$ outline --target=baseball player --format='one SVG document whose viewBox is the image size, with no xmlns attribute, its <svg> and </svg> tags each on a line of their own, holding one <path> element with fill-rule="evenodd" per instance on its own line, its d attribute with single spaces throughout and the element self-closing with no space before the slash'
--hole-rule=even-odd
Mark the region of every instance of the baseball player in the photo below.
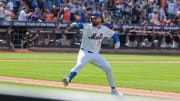
<svg viewBox="0 0 180 101">
<path fill-rule="evenodd" d="M 74 23 L 69 26 L 78 26 L 78 27 L 83 29 L 82 42 L 80 48 L 79 55 L 78 53 L 77 63 L 73 69 L 71 71 L 68 76 L 63 78 L 64 86 L 68 86 L 68 85 L 71 81 L 84 66 L 88 63 L 94 64 L 95 65 L 99 67 L 106 72 L 107 78 L 111 87 L 111 94 L 122 96 L 123 94 L 120 93 L 116 90 L 115 83 L 111 67 L 110 66 L 107 62 L 99 53 L 101 47 L 101 43 L 102 43 L 104 37 L 112 37 L 115 41 L 116 42 L 114 47 L 117 48 L 121 47 L 120 46 L 120 43 L 118 35 L 113 31 L 105 26 L 101 25 L 103 19 L 100 13 L 95 13 L 92 17 L 92 24 L 76 24 Z"/>
</svg>

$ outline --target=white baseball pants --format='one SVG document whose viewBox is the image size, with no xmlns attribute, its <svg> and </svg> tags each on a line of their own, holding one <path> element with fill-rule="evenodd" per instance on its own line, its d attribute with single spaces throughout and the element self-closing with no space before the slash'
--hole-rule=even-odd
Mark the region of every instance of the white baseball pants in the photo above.
<svg viewBox="0 0 180 101">
<path fill-rule="evenodd" d="M 106 72 L 106 75 L 110 85 L 112 86 L 110 87 L 115 87 L 115 83 L 111 67 L 110 66 L 107 62 L 100 54 L 96 53 L 89 53 L 88 51 L 84 50 L 80 50 L 78 56 L 77 63 L 73 69 L 72 68 L 71 72 L 76 72 L 78 73 L 88 62 L 97 66 Z"/>
</svg>

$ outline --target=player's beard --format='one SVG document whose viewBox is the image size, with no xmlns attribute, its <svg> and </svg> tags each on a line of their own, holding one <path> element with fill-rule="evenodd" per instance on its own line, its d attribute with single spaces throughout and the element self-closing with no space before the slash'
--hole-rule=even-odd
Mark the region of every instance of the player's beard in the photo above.
<svg viewBox="0 0 180 101">
<path fill-rule="evenodd" d="M 95 27 L 99 26 L 98 25 L 98 23 L 96 22 L 92 22 L 92 25 Z"/>
<path fill-rule="evenodd" d="M 101 23 L 99 22 L 94 22 L 96 21 L 92 22 L 92 24 L 95 28 L 96 27 Z"/>
</svg>

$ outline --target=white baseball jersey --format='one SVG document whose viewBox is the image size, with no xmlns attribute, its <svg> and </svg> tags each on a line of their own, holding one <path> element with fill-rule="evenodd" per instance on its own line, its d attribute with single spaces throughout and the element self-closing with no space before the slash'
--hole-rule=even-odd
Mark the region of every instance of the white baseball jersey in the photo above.
<svg viewBox="0 0 180 101">
<path fill-rule="evenodd" d="M 98 29 L 91 24 L 84 24 L 84 26 L 82 38 L 81 48 L 82 48 L 89 51 L 96 53 L 99 53 L 101 46 L 102 41 L 104 37 L 112 37 L 115 32 L 105 26 L 101 25 L 102 26 Z"/>
<path fill-rule="evenodd" d="M 115 83 L 112 71 L 110 66 L 104 58 L 99 54 L 98 54 L 100 50 L 102 41 L 104 37 L 112 37 L 114 33 L 114 31 L 113 31 L 108 28 L 104 26 L 102 26 L 98 29 L 91 24 L 84 24 L 82 39 L 81 48 L 79 52 L 76 66 L 70 71 L 78 73 L 88 62 L 95 65 L 99 67 L 106 72 L 107 78 L 111 87 L 115 87 Z M 90 51 L 92 52 L 89 52 Z"/>
</svg>

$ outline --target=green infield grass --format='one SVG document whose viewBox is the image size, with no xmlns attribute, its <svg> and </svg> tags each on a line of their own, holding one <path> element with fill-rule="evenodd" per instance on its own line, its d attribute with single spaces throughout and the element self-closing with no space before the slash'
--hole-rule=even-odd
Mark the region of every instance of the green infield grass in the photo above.
<svg viewBox="0 0 180 101">
<path fill-rule="evenodd" d="M 13 60 L 11 59 L 18 60 L 23 60 L 21 59 L 26 60 L 76 60 L 77 58 L 77 54 L 56 54 L 40 53 L 41 54 L 37 53 L 0 53 L 0 60 L 4 59 L 9 60 Z M 128 61 L 180 61 L 180 56 L 160 56 L 144 55 L 121 55 L 113 54 L 115 55 L 109 54 L 102 54 L 103 57 L 107 60 L 111 60 Z"/>
<path fill-rule="evenodd" d="M 110 63 L 111 66 L 113 71 L 117 87 L 122 87 L 133 88 L 144 89 L 155 90 L 175 92 L 180 92 L 180 64 L 178 63 Z M 0 75 L 9 76 L 28 78 L 47 80 L 57 81 L 61 81 L 63 77 L 64 77 L 68 74 L 71 69 L 75 64 L 76 63 L 58 62 L 39 62 L 41 63 L 35 62 L 0 62 Z M 105 72 L 104 72 L 100 69 L 90 64 L 87 64 L 72 81 L 74 83 L 79 83 L 99 85 L 104 85 L 108 86 L 109 85 L 106 78 Z M 35 59 L 35 60 L 42 59 L 52 60 L 55 59 L 63 59 L 63 56 L 65 56 L 67 60 L 72 60 L 76 59 L 77 55 L 71 54 L 27 54 L 1 53 L 0 56 L 1 59 Z M 161 61 L 170 61 L 174 60 L 178 61 L 179 57 L 173 56 L 156 56 L 128 55 L 102 55 L 109 60 L 127 60 L 136 61 L 135 57 L 139 60 L 144 60 L 149 61 L 147 60 L 153 61 L 157 60 L 157 62 L 159 57 Z M 9 55 L 8 58 L 5 57 L 5 54 Z M 38 57 L 34 58 L 32 58 L 36 56 Z M 28 56 L 25 58 L 23 57 Z M 120 58 L 123 57 L 124 56 L 124 58 Z M 113 56 L 115 57 L 110 57 Z M 140 58 L 142 57 L 143 59 Z"/>
</svg>

